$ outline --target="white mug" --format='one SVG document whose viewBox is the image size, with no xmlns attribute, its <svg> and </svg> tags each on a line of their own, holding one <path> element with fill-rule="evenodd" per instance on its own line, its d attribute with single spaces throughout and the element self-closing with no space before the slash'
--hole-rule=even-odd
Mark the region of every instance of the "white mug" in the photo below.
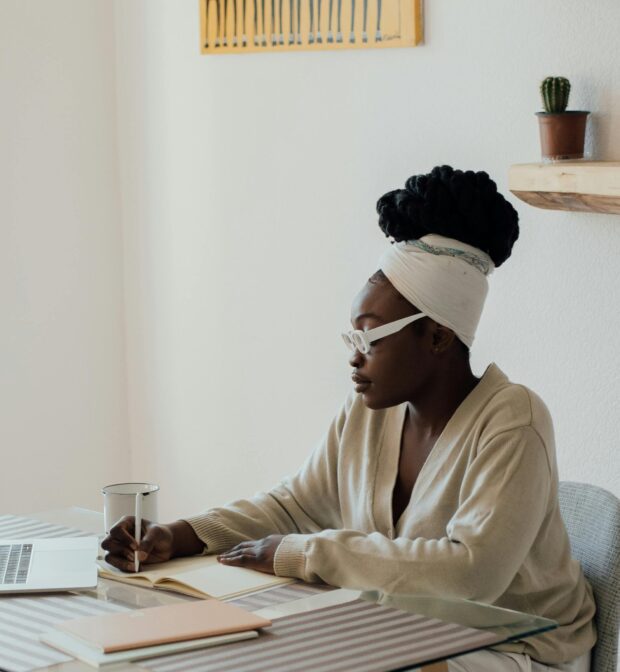
<svg viewBox="0 0 620 672">
<path fill-rule="evenodd" d="M 122 518 L 127 515 L 136 515 L 136 495 L 141 494 L 142 500 L 141 515 L 143 519 L 156 523 L 158 518 L 157 501 L 158 485 L 146 483 L 121 483 L 106 486 L 102 488 L 104 499 L 104 519 L 105 533 L 108 534 L 111 528 Z"/>
</svg>

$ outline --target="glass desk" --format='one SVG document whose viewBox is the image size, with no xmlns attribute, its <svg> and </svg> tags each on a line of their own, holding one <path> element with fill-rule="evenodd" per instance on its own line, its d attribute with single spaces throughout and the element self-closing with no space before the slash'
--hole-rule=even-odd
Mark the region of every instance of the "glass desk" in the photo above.
<svg viewBox="0 0 620 672">
<path fill-rule="evenodd" d="M 319 608 L 351 601 L 359 598 L 382 605 L 393 607 L 421 615 L 482 630 L 497 637 L 497 643 L 523 639 L 555 628 L 558 624 L 551 620 L 470 601 L 443 599 L 418 596 L 394 596 L 375 591 L 363 592 L 339 589 L 265 608 L 255 611 L 267 618 L 274 619 L 282 616 L 311 611 Z M 98 599 L 134 608 L 157 606 L 195 599 L 174 593 L 132 586 L 114 581 L 99 579 L 97 589 L 84 593 Z M 103 517 L 101 513 L 75 508 L 36 513 L 29 516 L 50 523 L 75 527 L 101 536 Z M 421 662 L 414 667 L 398 667 L 389 669 L 402 670 L 420 669 L 424 672 L 443 672 L 447 670 L 446 656 L 435 656 Z M 94 669 L 84 663 L 73 661 L 39 669 L 58 672 L 80 672 Z M 115 671 L 137 672 L 141 670 L 148 670 L 148 660 L 115 666 Z M 469 648 L 449 656 L 454 657 L 477 649 Z"/>
<path fill-rule="evenodd" d="M 534 616 L 520 612 L 492 606 L 472 601 L 408 595 L 390 595 L 375 591 L 367 591 L 360 594 L 360 598 L 383 605 L 393 607 L 421 615 L 485 631 L 498 637 L 497 644 L 524 639 L 556 628 L 558 623 L 550 619 Z M 430 658 L 423 663 L 424 669 L 446 658 Z M 444 663 L 434 668 L 438 670 L 448 669 Z"/>
</svg>

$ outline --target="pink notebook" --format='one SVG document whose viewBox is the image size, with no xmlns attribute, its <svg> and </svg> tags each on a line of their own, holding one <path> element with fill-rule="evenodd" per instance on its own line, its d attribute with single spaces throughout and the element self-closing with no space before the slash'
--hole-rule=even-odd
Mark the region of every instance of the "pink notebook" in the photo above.
<svg viewBox="0 0 620 672">
<path fill-rule="evenodd" d="M 71 634 L 106 653 L 114 652 L 167 643 L 251 630 L 270 626 L 271 622 L 239 607 L 213 599 L 187 602 L 100 616 L 86 617 L 58 623 L 57 628 Z"/>
</svg>

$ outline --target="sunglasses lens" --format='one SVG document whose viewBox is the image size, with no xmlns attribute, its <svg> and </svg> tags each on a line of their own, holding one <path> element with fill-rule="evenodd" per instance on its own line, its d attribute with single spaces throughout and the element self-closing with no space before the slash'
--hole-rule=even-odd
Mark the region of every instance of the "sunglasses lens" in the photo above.
<svg viewBox="0 0 620 672">
<path fill-rule="evenodd" d="M 342 333 L 343 340 L 349 349 L 353 351 L 357 350 L 364 354 L 365 354 L 369 351 L 369 347 L 365 339 L 361 333 L 357 331 L 353 331 L 346 333 Z"/>
<path fill-rule="evenodd" d="M 368 349 L 367 344 L 361 333 L 357 332 L 353 332 L 352 337 L 354 343 L 356 348 L 363 354 L 367 353 Z"/>
<path fill-rule="evenodd" d="M 343 340 L 348 348 L 351 350 L 354 350 L 356 346 L 355 345 L 351 339 L 350 335 L 347 333 L 343 333 L 342 336 Z"/>
</svg>

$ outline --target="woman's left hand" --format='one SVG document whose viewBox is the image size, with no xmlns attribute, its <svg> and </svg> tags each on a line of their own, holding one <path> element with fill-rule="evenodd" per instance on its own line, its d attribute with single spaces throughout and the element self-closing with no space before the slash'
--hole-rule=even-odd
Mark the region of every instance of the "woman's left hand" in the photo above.
<svg viewBox="0 0 620 672">
<path fill-rule="evenodd" d="M 285 535 L 270 535 L 262 539 L 242 542 L 224 553 L 218 555 L 218 561 L 226 565 L 239 566 L 252 569 L 266 573 L 274 574 L 273 562 L 276 550 Z"/>
</svg>

